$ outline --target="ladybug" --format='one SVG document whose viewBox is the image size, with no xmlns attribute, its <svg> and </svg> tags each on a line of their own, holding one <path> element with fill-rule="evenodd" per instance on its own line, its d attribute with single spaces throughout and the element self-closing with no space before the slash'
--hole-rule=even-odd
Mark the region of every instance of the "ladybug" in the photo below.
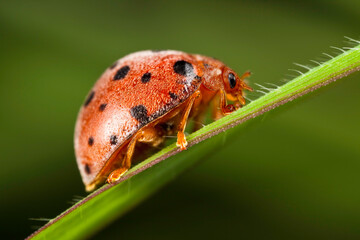
<svg viewBox="0 0 360 240">
<path fill-rule="evenodd" d="M 210 57 L 171 50 L 156 51 L 148 50 L 133 53 L 118 60 L 106 70 L 92 88 L 79 112 L 76 123 L 74 140 L 77 163 L 87 191 L 91 191 L 106 180 L 110 183 L 117 181 L 130 168 L 134 153 L 138 155 L 152 147 L 156 147 L 164 142 L 165 136 L 177 134 L 177 145 L 182 150 L 186 150 L 187 144 L 184 129 L 189 118 L 193 118 L 195 123 L 194 129 L 198 129 L 210 102 L 214 102 L 213 117 L 222 116 L 230 113 L 245 104 L 243 90 L 253 90 L 243 80 L 251 74 L 246 71 L 242 76 L 238 76 L 235 72 L 220 61 Z M 233 101 L 233 104 L 227 104 L 227 100 Z"/>
</svg>

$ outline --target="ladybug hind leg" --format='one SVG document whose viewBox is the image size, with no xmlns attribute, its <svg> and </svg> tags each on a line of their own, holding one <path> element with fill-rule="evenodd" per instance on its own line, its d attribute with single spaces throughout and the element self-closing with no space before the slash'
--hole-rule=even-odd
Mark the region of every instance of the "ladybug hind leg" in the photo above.
<svg viewBox="0 0 360 240">
<path fill-rule="evenodd" d="M 164 137 L 160 134 L 158 132 L 152 125 L 141 130 L 136 134 L 133 137 L 130 141 L 127 147 L 127 150 L 124 157 L 122 161 L 121 167 L 111 172 L 107 179 L 108 184 L 109 183 L 113 183 L 118 180 L 130 169 L 132 157 L 134 153 L 135 147 L 138 142 L 141 142 L 149 144 L 155 147 L 156 146 L 163 142 Z"/>
<path fill-rule="evenodd" d="M 187 146 L 188 142 L 187 144 L 186 138 L 184 132 L 188 118 L 194 102 L 200 95 L 200 90 L 197 90 L 188 100 L 185 105 L 185 107 L 183 111 L 182 110 L 182 114 L 178 128 L 177 138 L 177 142 L 176 144 L 181 150 L 185 150 Z"/>
</svg>

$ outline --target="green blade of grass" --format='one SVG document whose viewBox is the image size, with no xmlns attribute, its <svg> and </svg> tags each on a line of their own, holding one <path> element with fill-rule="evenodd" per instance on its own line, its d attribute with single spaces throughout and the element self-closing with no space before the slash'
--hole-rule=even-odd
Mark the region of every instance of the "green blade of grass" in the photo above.
<svg viewBox="0 0 360 240">
<path fill-rule="evenodd" d="M 80 239 L 88 237 L 131 209 L 165 184 L 173 179 L 185 170 L 216 150 L 218 146 L 223 144 L 224 138 L 217 134 L 226 130 L 227 136 L 234 136 L 244 125 L 243 123 L 277 107 L 349 74 L 360 69 L 360 45 L 359 45 L 330 60 L 268 93 L 228 116 L 212 123 L 187 137 L 190 149 L 180 152 L 178 148 L 173 144 L 165 148 L 151 157 L 132 168 L 119 182 L 111 185 L 105 185 L 64 212 L 31 235 L 28 239 Z M 191 147 L 197 143 L 197 147 Z M 227 141 L 231 138 L 227 137 Z"/>
</svg>

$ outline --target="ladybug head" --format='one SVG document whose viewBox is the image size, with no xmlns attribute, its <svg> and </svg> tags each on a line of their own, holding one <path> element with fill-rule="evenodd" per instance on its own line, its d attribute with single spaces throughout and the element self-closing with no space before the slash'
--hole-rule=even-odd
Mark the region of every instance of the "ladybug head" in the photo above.
<svg viewBox="0 0 360 240">
<path fill-rule="evenodd" d="M 249 71 L 245 72 L 242 76 L 239 77 L 233 70 L 227 67 L 225 67 L 223 71 L 223 76 L 222 74 L 224 89 L 225 90 L 227 99 L 231 101 L 238 102 L 242 105 L 245 105 L 245 100 L 243 96 L 243 89 L 245 89 L 250 91 L 254 90 L 244 82 L 244 79 L 250 76 L 251 73 Z"/>
</svg>

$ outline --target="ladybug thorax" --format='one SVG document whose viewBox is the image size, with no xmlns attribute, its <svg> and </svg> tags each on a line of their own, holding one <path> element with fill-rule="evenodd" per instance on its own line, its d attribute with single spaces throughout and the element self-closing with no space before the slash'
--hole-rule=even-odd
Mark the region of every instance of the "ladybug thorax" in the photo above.
<svg viewBox="0 0 360 240">
<path fill-rule="evenodd" d="M 223 82 L 222 77 L 223 79 L 223 71 L 225 67 L 223 63 L 218 60 L 214 59 L 213 58 L 200 55 L 195 55 L 196 59 L 201 63 L 199 64 L 203 66 L 203 68 L 202 85 L 208 89 L 213 91 L 217 91 L 218 89 L 222 88 Z"/>
</svg>

